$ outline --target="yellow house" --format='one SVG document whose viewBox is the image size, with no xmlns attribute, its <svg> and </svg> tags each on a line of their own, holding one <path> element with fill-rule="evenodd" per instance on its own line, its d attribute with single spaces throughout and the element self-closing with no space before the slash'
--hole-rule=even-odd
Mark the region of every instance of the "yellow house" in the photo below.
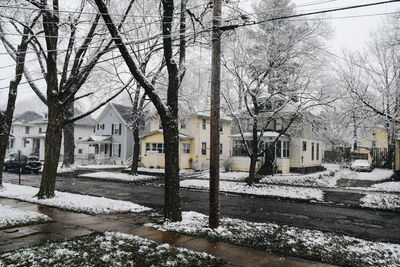
<svg viewBox="0 0 400 267">
<path fill-rule="evenodd" d="M 203 114 L 190 115 L 180 116 L 179 129 L 179 160 L 181 169 L 193 169 L 201 170 L 209 168 L 210 144 L 210 119 L 209 115 Z M 146 133 L 141 136 L 141 163 L 142 167 L 165 168 L 163 132 L 159 114 L 154 114 L 148 121 L 143 131 Z M 220 138 L 220 144 L 221 162 L 228 159 L 230 154 L 230 145 L 231 123 L 230 119 L 224 118 L 221 119 Z"/>
<path fill-rule="evenodd" d="M 358 157 L 362 157 L 364 154 L 364 158 L 368 159 L 371 164 L 378 167 L 382 167 L 388 152 L 388 134 L 384 129 L 376 127 L 367 132 L 359 142 L 357 142 L 357 148 L 353 151 L 353 155 L 357 158 Z"/>
</svg>

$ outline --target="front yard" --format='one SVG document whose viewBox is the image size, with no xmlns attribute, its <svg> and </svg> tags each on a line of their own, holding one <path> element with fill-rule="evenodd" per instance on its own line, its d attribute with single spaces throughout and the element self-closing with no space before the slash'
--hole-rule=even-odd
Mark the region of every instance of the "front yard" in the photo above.
<svg viewBox="0 0 400 267">
<path fill-rule="evenodd" d="M 173 247 L 167 244 L 158 245 L 152 241 L 135 236 L 116 232 L 106 232 L 102 234 L 97 233 L 82 237 L 68 239 L 61 241 L 50 241 L 44 244 L 32 247 L 19 249 L 8 253 L 0 254 L 0 266 L 139 266 L 219 266 L 223 264 L 221 260 L 205 253 L 196 252 L 185 249 Z"/>
<path fill-rule="evenodd" d="M 214 240 L 223 241 L 243 246 L 259 248 L 265 251 L 287 256 L 298 257 L 331 264 L 345 266 L 400 266 L 400 245 L 396 244 L 369 241 L 348 236 L 314 230 L 303 229 L 270 223 L 257 223 L 236 219 L 222 218 L 220 226 L 214 230 L 208 228 L 208 217 L 202 214 L 194 212 L 184 212 L 182 222 L 172 223 L 167 222 L 163 224 L 148 224 L 146 225 L 161 230 L 174 231 L 191 235 L 206 237 Z"/>
</svg>

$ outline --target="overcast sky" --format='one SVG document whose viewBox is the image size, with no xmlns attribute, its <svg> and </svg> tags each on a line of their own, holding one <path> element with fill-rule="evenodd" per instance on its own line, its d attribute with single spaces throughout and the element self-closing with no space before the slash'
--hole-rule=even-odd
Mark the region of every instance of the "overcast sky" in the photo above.
<svg viewBox="0 0 400 267">
<path fill-rule="evenodd" d="M 326 15 L 327 19 L 334 31 L 332 38 L 328 44 L 329 50 L 336 54 L 340 54 L 342 49 L 355 50 L 361 51 L 365 48 L 365 44 L 368 40 L 370 32 L 376 28 L 380 23 L 384 16 L 375 16 L 344 18 L 339 17 L 358 16 L 395 12 L 400 9 L 400 2 L 377 6 L 369 7 L 331 13 Z M 292 0 L 298 7 L 298 13 L 305 13 L 313 11 L 354 5 L 377 2 L 382 0 Z M 30 90 L 26 84 L 20 86 L 20 90 L 18 96 L 18 100 L 16 112 L 21 112 L 30 109 L 41 111 L 46 110 L 34 94 Z M 0 87 L 8 86 L 9 82 L 7 78 L 13 75 L 14 67 L 0 69 Z M 0 67 L 12 64 L 14 62 L 6 55 L 0 55 Z M 0 90 L 0 108 L 4 108 L 8 90 Z M 243 0 L 243 7 L 247 9 L 252 5 L 253 0 Z M 5 52 L 3 47 L 0 45 L 0 52 Z"/>
</svg>

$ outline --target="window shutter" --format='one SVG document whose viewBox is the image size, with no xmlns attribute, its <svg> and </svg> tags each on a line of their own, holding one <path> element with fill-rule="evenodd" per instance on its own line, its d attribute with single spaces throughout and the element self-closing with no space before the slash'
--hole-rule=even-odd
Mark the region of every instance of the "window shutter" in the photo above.
<svg viewBox="0 0 400 267">
<path fill-rule="evenodd" d="M 118 144 L 119 148 L 118 146 L 118 157 L 121 157 L 121 144 Z"/>
<path fill-rule="evenodd" d="M 114 133 L 114 124 L 112 124 L 112 128 L 111 135 L 115 134 Z"/>
<path fill-rule="evenodd" d="M 122 124 L 120 122 L 119 127 L 119 135 L 121 135 Z"/>
<path fill-rule="evenodd" d="M 112 157 L 113 145 L 114 144 L 110 144 L 110 147 L 109 156 Z"/>
</svg>

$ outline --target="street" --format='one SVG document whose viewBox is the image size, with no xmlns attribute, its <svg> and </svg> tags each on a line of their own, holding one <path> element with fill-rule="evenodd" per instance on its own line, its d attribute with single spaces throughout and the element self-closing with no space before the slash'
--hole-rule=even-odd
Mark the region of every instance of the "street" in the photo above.
<svg viewBox="0 0 400 267">
<path fill-rule="evenodd" d="M 250 196 L 221 194 L 220 198 L 221 216 L 257 222 L 271 222 L 293 226 L 301 228 L 335 232 L 341 234 L 353 236 L 368 240 L 400 243 L 400 214 L 388 211 L 378 211 L 349 207 L 340 207 L 318 203 L 311 203 Z M 131 184 L 90 179 L 59 176 L 57 179 L 56 190 L 107 197 L 115 199 L 131 201 L 135 203 L 153 208 L 162 213 L 164 198 L 164 187 L 147 184 Z M 204 192 L 181 189 L 183 211 L 195 211 L 206 214 L 208 213 L 208 193 Z M 38 186 L 40 179 L 40 175 L 22 175 L 22 185 Z M 4 182 L 18 183 L 18 174 L 4 172 Z"/>
</svg>

